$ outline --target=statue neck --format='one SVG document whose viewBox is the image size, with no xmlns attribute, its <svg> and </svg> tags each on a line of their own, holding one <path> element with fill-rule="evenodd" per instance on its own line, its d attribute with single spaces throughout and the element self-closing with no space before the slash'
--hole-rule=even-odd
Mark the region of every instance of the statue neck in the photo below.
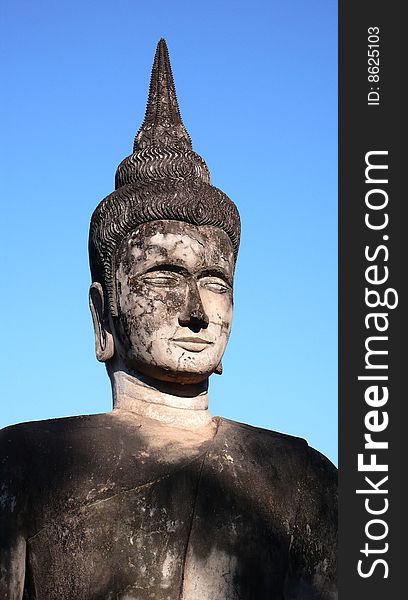
<svg viewBox="0 0 408 600">
<path fill-rule="evenodd" d="M 208 409 L 208 379 L 199 384 L 191 385 L 184 385 L 149 379 L 139 373 L 129 373 L 124 367 L 108 368 L 112 386 L 114 410 L 124 410 L 180 428 L 193 429 L 208 426 L 213 419 Z"/>
</svg>

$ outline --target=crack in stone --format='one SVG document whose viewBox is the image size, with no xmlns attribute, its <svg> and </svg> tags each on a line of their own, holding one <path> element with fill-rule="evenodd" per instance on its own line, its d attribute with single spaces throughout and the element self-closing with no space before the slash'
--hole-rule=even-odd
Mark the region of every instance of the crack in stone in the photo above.
<svg viewBox="0 0 408 600">
<path fill-rule="evenodd" d="M 193 527 L 196 508 L 198 497 L 199 489 L 202 477 L 202 473 L 204 468 L 205 461 L 210 451 L 213 448 L 215 439 L 218 433 L 219 427 L 219 420 L 217 423 L 217 428 L 214 436 L 212 440 L 207 449 L 203 455 L 199 474 L 196 487 L 194 501 L 191 516 L 190 526 L 186 544 L 185 551 L 182 564 L 181 581 L 179 595 L 179 600 L 182 600 L 184 584 L 185 574 L 185 570 L 187 558 L 188 551 Z"/>
</svg>

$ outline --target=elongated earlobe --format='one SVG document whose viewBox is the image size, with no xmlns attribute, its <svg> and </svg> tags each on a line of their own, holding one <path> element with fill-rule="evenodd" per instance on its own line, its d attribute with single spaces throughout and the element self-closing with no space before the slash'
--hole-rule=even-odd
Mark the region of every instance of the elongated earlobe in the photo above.
<svg viewBox="0 0 408 600">
<path fill-rule="evenodd" d="M 223 372 L 223 368 L 221 360 L 220 362 L 217 366 L 214 372 L 215 372 L 215 374 L 221 375 Z"/>
<path fill-rule="evenodd" d="M 107 324 L 108 320 L 105 312 L 106 308 L 104 292 L 100 283 L 96 282 L 91 285 L 89 296 L 90 307 L 93 321 L 95 337 L 95 350 L 98 361 L 105 362 L 112 358 L 114 354 L 114 341 L 113 336 L 109 329 Z"/>
</svg>

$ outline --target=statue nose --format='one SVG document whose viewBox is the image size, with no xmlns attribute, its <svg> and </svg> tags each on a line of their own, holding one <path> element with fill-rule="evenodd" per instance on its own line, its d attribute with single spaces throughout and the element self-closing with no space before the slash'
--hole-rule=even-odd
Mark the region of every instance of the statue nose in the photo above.
<svg viewBox="0 0 408 600">
<path fill-rule="evenodd" d="M 187 295 L 185 304 L 179 316 L 179 324 L 182 326 L 189 327 L 192 331 L 197 332 L 201 329 L 207 328 L 209 323 L 209 319 L 204 309 L 196 282 L 194 280 L 190 280 L 187 285 Z"/>
</svg>

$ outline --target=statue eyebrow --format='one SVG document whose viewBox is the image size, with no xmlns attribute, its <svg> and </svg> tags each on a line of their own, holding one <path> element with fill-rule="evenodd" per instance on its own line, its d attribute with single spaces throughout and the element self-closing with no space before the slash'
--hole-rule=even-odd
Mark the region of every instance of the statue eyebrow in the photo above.
<svg viewBox="0 0 408 600">
<path fill-rule="evenodd" d="M 232 279 L 224 270 L 217 267 L 210 267 L 202 270 L 197 273 L 200 277 L 212 276 L 221 278 L 222 279 L 231 286 L 232 286 Z"/>
<path fill-rule="evenodd" d="M 157 271 L 163 271 L 176 272 L 188 277 L 191 273 L 184 267 L 180 265 L 171 263 L 159 263 L 135 275 L 136 277 L 140 275 Z M 199 277 L 205 277 L 209 276 L 218 277 L 222 279 L 232 287 L 232 278 L 222 269 L 218 267 L 209 267 L 198 271 L 194 274 Z"/>
<path fill-rule="evenodd" d="M 180 265 L 169 263 L 163 263 L 161 264 L 159 263 L 145 270 L 141 273 L 139 274 L 143 274 L 158 271 L 162 271 L 177 272 L 184 275 L 188 275 L 190 274 L 188 270 Z"/>
</svg>

